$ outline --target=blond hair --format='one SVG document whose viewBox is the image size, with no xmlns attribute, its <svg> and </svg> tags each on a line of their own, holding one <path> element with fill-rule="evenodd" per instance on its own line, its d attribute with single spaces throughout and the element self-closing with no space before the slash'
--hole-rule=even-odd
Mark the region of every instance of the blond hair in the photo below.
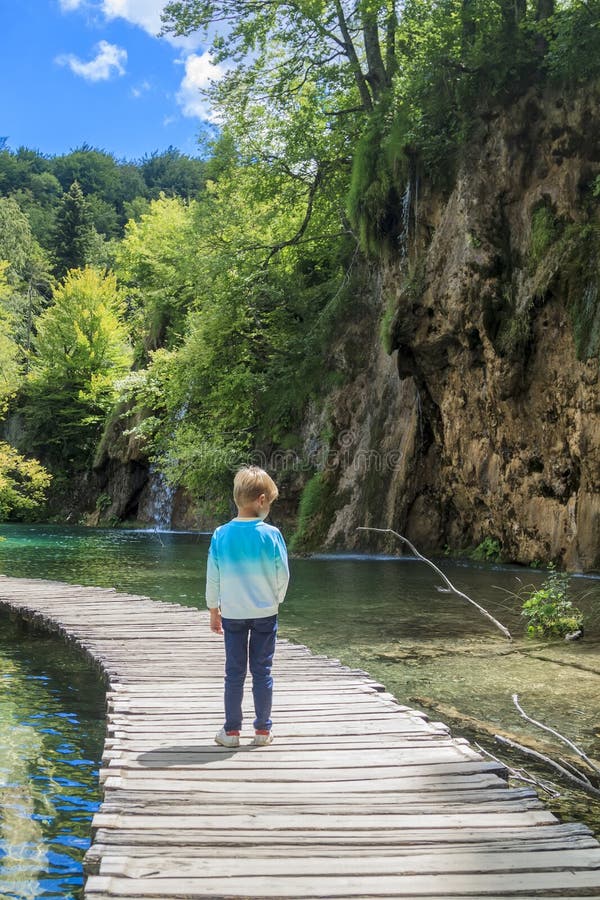
<svg viewBox="0 0 600 900">
<path fill-rule="evenodd" d="M 272 478 L 262 469 L 256 466 L 244 466 L 238 470 L 234 478 L 233 491 L 234 501 L 238 507 L 254 502 L 264 493 L 271 503 L 278 497 L 278 488 Z"/>
</svg>

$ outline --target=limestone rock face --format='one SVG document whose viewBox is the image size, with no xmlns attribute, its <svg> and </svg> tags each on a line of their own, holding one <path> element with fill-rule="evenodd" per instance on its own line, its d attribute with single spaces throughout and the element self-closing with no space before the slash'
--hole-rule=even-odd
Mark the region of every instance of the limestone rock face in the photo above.
<svg viewBox="0 0 600 900">
<path fill-rule="evenodd" d="M 324 476 L 332 481 L 335 511 L 326 525 L 328 547 L 386 549 L 382 539 L 357 533 L 359 524 L 396 528 L 427 551 L 474 546 L 486 538 L 499 539 L 506 557 L 523 563 L 555 559 L 574 571 L 600 569 L 600 362 L 587 332 L 600 327 L 599 274 L 596 261 L 578 250 L 597 226 L 599 202 L 590 190 L 600 172 L 600 102 L 591 92 L 574 98 L 529 94 L 509 110 L 488 118 L 464 159 L 451 194 L 443 196 L 420 184 L 418 208 L 413 209 L 408 258 L 382 265 L 375 278 L 369 313 L 357 325 L 365 345 L 365 366 L 358 376 L 331 396 L 325 410 L 307 422 L 306 442 L 328 426 L 333 453 Z M 378 323 L 385 303 L 392 304 L 391 357 L 382 348 Z M 586 303 L 583 327 L 573 316 Z M 345 341 L 336 349 L 343 357 Z"/>
</svg>

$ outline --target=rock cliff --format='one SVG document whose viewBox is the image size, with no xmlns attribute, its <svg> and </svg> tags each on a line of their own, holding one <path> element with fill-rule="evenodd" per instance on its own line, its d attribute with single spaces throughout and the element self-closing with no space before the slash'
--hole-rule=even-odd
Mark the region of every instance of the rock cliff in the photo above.
<svg viewBox="0 0 600 900">
<path fill-rule="evenodd" d="M 599 359 L 600 105 L 597 90 L 570 97 L 532 91 L 509 109 L 483 116 L 462 160 L 453 188 L 445 193 L 433 190 L 421 175 L 417 201 L 408 211 L 408 253 L 380 264 L 374 272 L 371 302 L 334 349 L 342 367 L 358 341 L 363 346 L 364 365 L 359 373 L 330 396 L 324 407 L 310 416 L 305 427 L 305 453 L 318 442 L 326 443 L 328 454 L 322 477 L 328 503 L 315 521 L 328 547 L 392 549 L 381 538 L 356 532 L 360 524 L 401 530 L 426 552 L 472 547 L 489 538 L 499 541 L 504 558 L 521 562 L 557 560 L 572 570 L 600 569 L 600 396 Z M 391 355 L 384 351 L 379 328 L 383 319 Z"/>
</svg>

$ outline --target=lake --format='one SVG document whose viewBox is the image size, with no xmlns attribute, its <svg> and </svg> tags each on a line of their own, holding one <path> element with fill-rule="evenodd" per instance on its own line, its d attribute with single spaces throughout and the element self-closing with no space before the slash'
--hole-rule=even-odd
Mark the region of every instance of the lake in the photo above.
<svg viewBox="0 0 600 900">
<path fill-rule="evenodd" d="M 477 736 L 500 757 L 504 753 L 472 723 L 537 740 L 544 736 L 518 716 L 510 696 L 517 692 L 526 712 L 580 742 L 591 756 L 600 759 L 600 578 L 572 577 L 570 587 L 587 618 L 584 641 L 547 643 L 526 638 L 517 593 L 527 585 L 539 585 L 545 577 L 543 571 L 446 559 L 438 562 L 453 583 L 512 630 L 512 644 L 466 601 L 443 591 L 441 581 L 429 567 L 415 559 L 351 556 L 293 558 L 290 590 L 281 610 L 281 635 L 363 669 L 385 684 L 402 703 L 429 708 L 430 703 L 442 704 L 442 711 L 431 716 L 447 720 L 456 735 Z M 7 840 L 2 829 L 3 878 L 15 877 L 20 866 L 31 881 L 33 894 L 5 894 L 9 897 L 59 897 L 63 900 L 75 895 L 92 812 L 98 800 L 96 774 L 102 746 L 102 689 L 85 663 L 55 639 L 21 635 L 14 630 L 1 632 L 0 661 L 6 680 L 0 742 L 11 749 L 0 773 L 9 786 L 2 803 L 21 810 Z M 104 586 L 202 608 L 208 535 L 33 525 L 0 527 L 0 571 L 8 575 Z M 549 805 L 566 818 L 585 820 L 600 833 L 600 807 L 576 792 L 567 790 Z M 61 876 L 65 892 L 72 877 L 74 893 L 43 893 Z M 45 812 L 44 802 L 50 803 L 55 813 Z M 66 838 L 66 817 L 73 823 Z M 39 881 L 31 874 L 39 863 Z M 565 749 L 556 743 L 556 756 Z"/>
</svg>

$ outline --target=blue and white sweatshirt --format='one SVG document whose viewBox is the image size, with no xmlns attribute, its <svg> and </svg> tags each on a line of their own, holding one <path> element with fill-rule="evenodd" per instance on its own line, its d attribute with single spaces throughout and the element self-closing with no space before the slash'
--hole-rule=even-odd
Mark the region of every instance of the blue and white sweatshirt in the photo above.
<svg viewBox="0 0 600 900">
<path fill-rule="evenodd" d="M 289 571 L 286 545 L 280 530 L 257 518 L 240 520 L 234 519 L 216 529 L 211 539 L 207 565 L 206 600 L 208 609 L 220 607 L 222 616 L 235 619 L 261 618 L 277 614 L 279 605 L 284 600 L 289 580 Z"/>
</svg>

